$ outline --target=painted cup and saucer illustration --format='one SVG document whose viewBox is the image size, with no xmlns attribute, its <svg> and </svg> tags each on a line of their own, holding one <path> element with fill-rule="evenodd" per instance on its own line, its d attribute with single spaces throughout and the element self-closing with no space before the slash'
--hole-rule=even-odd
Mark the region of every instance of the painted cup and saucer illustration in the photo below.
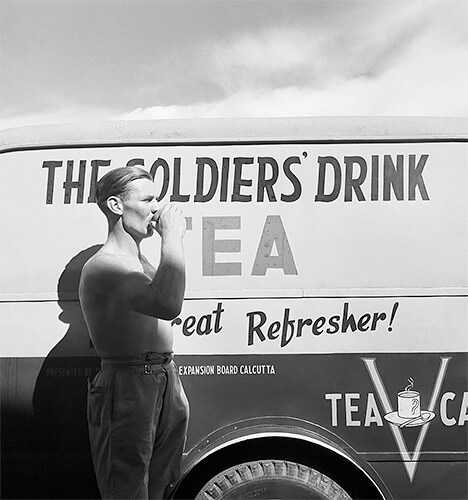
<svg viewBox="0 0 468 500">
<path fill-rule="evenodd" d="M 431 421 L 435 416 L 434 412 L 427 410 L 421 410 L 420 397 L 420 392 L 413 390 L 414 384 L 414 380 L 410 377 L 408 380 L 409 384 L 405 389 L 397 394 L 398 410 L 385 414 L 384 418 L 390 423 L 401 428 L 408 427 L 416 427 L 424 425 Z"/>
</svg>

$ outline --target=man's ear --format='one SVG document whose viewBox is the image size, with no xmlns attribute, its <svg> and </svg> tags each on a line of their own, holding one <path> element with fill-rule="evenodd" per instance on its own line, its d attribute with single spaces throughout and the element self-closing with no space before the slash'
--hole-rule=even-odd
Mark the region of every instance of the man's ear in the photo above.
<svg viewBox="0 0 468 500">
<path fill-rule="evenodd" d="M 122 210 L 123 206 L 122 202 L 119 197 L 115 196 L 111 196 L 107 199 L 106 203 L 108 208 L 111 213 L 118 215 L 122 215 Z"/>
</svg>

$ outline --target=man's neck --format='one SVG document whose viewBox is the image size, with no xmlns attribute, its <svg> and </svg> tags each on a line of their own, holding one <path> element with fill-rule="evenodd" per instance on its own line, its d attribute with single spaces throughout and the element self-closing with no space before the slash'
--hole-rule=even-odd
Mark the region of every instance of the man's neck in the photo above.
<svg viewBox="0 0 468 500">
<path fill-rule="evenodd" d="M 116 226 L 109 232 L 107 241 L 106 246 L 116 252 L 119 253 L 135 257 L 136 258 L 140 258 L 141 254 L 140 247 L 140 241 L 136 241 L 131 235 Z"/>
</svg>

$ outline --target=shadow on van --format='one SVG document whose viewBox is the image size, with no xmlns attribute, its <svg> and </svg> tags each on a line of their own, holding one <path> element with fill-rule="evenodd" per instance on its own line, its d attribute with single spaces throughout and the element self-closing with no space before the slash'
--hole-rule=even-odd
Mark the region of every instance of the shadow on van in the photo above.
<svg viewBox="0 0 468 500">
<path fill-rule="evenodd" d="M 63 271 L 58 282 L 58 304 L 62 311 L 59 316 L 59 320 L 68 325 L 67 333 L 45 358 L 37 378 L 33 398 L 32 442 L 31 447 L 33 458 L 30 464 L 33 468 L 30 482 L 25 481 L 26 477 L 23 472 L 16 485 L 19 489 L 17 498 L 100 498 L 94 474 L 88 438 L 86 410 L 87 379 L 94 377 L 100 366 L 100 361 L 95 352 L 89 337 L 78 299 L 78 286 L 82 269 L 87 260 L 97 252 L 101 246 L 96 245 L 82 251 L 71 259 Z"/>
</svg>

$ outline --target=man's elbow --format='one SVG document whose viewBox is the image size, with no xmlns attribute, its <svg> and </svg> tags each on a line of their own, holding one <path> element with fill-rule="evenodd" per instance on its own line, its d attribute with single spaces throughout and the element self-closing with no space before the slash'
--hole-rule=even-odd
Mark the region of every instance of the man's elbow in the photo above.
<svg viewBox="0 0 468 500">
<path fill-rule="evenodd" d="M 175 302 L 165 304 L 159 312 L 158 317 L 163 320 L 169 321 L 174 319 L 180 315 L 182 308 L 182 301 L 173 301 Z"/>
</svg>

